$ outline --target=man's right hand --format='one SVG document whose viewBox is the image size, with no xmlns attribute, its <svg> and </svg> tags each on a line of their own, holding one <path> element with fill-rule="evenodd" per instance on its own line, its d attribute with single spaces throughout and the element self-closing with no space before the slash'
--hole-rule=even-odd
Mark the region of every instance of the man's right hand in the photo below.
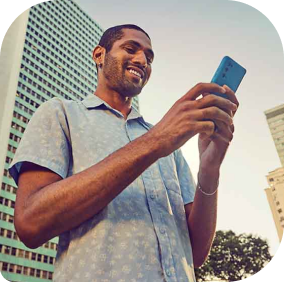
<svg viewBox="0 0 284 282">
<path fill-rule="evenodd" d="M 152 128 L 152 132 L 155 136 L 159 143 L 159 152 L 162 157 L 167 156 L 175 150 L 179 148 L 191 138 L 200 132 L 209 137 L 214 133 L 215 123 L 222 122 L 230 126 L 233 122 L 229 112 L 236 110 L 236 105 L 227 99 L 218 96 L 213 94 L 203 96 L 201 99 L 197 99 L 200 95 L 214 92 L 225 93 L 226 89 L 214 83 L 198 83 L 174 104 L 158 124 Z"/>
</svg>

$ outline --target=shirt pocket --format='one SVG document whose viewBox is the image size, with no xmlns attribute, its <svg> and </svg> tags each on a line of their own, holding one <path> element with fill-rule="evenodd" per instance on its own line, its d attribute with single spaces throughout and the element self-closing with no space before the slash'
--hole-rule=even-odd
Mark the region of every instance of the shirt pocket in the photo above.
<svg viewBox="0 0 284 282">
<path fill-rule="evenodd" d="M 170 154 L 169 156 L 159 159 L 159 167 L 162 179 L 165 187 L 168 191 L 178 193 L 181 197 L 181 191 L 178 178 L 175 161 L 173 154 Z"/>
<path fill-rule="evenodd" d="M 175 160 L 173 155 L 168 156 L 159 160 L 159 165 L 162 179 L 170 206 L 170 214 L 173 214 L 176 224 L 179 225 L 185 221 L 185 215 L 184 204 L 177 172 Z"/>
</svg>

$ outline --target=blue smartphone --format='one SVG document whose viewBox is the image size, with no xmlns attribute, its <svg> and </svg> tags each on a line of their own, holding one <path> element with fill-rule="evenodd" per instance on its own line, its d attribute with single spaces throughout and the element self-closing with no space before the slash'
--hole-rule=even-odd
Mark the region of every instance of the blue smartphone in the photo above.
<svg viewBox="0 0 284 282">
<path fill-rule="evenodd" d="M 246 69 L 239 64 L 231 58 L 229 56 L 225 56 L 222 60 L 216 72 L 213 77 L 211 82 L 215 83 L 221 86 L 226 85 L 230 87 L 234 92 L 236 92 L 243 78 L 246 73 Z M 212 93 L 214 94 L 222 97 L 227 98 L 226 94 L 218 93 Z"/>
</svg>

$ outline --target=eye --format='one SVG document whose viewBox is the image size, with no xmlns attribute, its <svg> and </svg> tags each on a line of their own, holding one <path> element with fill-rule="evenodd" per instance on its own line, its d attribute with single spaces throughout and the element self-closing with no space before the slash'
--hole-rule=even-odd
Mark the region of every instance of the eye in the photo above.
<svg viewBox="0 0 284 282">
<path fill-rule="evenodd" d="M 125 47 L 125 49 L 128 53 L 133 54 L 135 53 L 135 50 L 131 47 Z"/>
</svg>

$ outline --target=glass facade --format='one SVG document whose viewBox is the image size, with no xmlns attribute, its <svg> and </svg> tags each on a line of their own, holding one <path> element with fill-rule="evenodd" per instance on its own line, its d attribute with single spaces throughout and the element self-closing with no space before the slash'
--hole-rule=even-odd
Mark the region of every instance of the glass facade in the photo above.
<svg viewBox="0 0 284 282">
<path fill-rule="evenodd" d="M 75 2 L 67 0 L 45 2 L 37 5 L 29 10 L 24 46 L 17 84 L 17 90 L 15 94 L 15 102 L 8 140 L 8 145 L 1 188 L 0 201 L 0 269 L 3 276 L 9 281 L 30 282 L 51 281 L 53 274 L 58 238 L 54 238 L 40 247 L 33 250 L 28 248 L 19 240 L 14 227 L 14 210 L 17 187 L 7 170 L 27 125 L 33 114 L 40 104 L 53 97 L 57 97 L 75 100 L 82 100 L 88 95 L 93 94 L 97 84 L 97 77 L 95 64 L 92 59 L 93 48 L 97 45 L 103 32 L 102 28 L 79 7 Z M 138 99 L 135 99 L 136 108 L 138 108 Z"/>
</svg>

